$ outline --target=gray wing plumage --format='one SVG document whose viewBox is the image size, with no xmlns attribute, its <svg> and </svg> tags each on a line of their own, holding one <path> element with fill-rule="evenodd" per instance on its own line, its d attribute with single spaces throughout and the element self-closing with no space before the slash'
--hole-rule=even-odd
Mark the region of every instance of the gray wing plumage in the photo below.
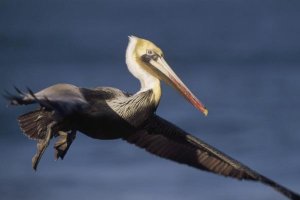
<svg viewBox="0 0 300 200">
<path fill-rule="evenodd" d="M 17 89 L 19 96 L 7 96 L 11 104 L 16 105 L 24 105 L 36 103 L 39 103 L 42 107 L 57 111 L 60 114 L 67 115 L 75 109 L 86 106 L 87 103 L 80 90 L 80 88 L 70 84 L 58 84 L 51 86 L 40 91 L 34 94 L 30 89 L 26 94 Z"/>
<path fill-rule="evenodd" d="M 155 115 L 142 130 L 123 139 L 144 149 L 149 152 L 159 156 L 203 170 L 229 177 L 248 180 L 259 181 L 272 187 L 291 199 L 300 199 L 300 196 L 284 187 L 269 179 L 252 170 L 246 166 L 228 156 L 197 138 L 189 134 L 167 121 Z"/>
<path fill-rule="evenodd" d="M 15 88 L 19 94 L 15 95 L 8 93 L 4 96 L 9 100 L 11 105 L 24 105 L 36 103 L 39 103 L 42 107 L 57 111 L 61 114 L 69 114 L 74 111 L 85 108 L 87 106 L 92 105 L 100 101 L 104 101 L 118 97 L 125 97 L 129 95 L 115 88 L 107 87 L 99 87 L 92 89 L 82 88 L 69 84 L 57 84 L 42 90 L 38 92 L 34 93 L 30 90 L 28 90 L 28 93 L 24 93 L 17 88 Z"/>
</svg>

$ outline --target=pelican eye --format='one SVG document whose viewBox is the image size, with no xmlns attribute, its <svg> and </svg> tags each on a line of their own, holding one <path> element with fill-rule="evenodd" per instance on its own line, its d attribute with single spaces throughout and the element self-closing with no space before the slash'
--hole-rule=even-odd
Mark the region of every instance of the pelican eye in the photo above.
<svg viewBox="0 0 300 200">
<path fill-rule="evenodd" d="M 152 50 L 146 50 L 146 55 L 145 53 L 142 57 L 142 59 L 144 62 L 148 62 L 149 64 L 150 60 L 155 60 L 156 62 L 159 57 L 159 55 Z"/>
<path fill-rule="evenodd" d="M 149 56 L 154 55 L 154 52 L 152 50 L 148 50 L 146 51 L 147 55 L 151 55 Z"/>
</svg>

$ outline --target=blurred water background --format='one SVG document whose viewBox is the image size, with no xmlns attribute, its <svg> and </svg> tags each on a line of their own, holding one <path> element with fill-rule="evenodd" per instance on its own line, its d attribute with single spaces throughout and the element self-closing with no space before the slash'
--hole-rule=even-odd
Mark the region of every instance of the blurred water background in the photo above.
<svg viewBox="0 0 300 200">
<path fill-rule="evenodd" d="M 29 87 L 36 91 L 53 84 L 64 82 L 84 87 L 113 86 L 133 93 L 140 88 L 138 83 L 127 70 L 125 63 L 125 51 L 130 34 L 150 39 L 162 48 L 170 65 L 197 96 L 203 101 L 210 111 L 208 117 L 204 117 L 172 89 L 164 85 L 161 103 L 157 113 L 263 174 L 300 193 L 300 102 L 300 0 L 283 1 L 187 0 L 183 1 L 145 0 L 124 1 L 120 0 L 53 0 L 49 1 L 27 0 L 0 0 L 0 90 L 13 90 L 13 84 L 23 89 Z M 35 142 L 29 140 L 21 134 L 15 117 L 33 108 L 21 107 L 17 108 L 7 107 L 5 100 L 1 98 L 0 115 L 1 122 L 0 143 L 0 199 L 7 200 L 21 199 L 25 200 L 100 199 L 149 200 L 156 199 L 189 200 L 204 199 L 215 200 L 220 199 L 224 200 L 285 199 L 280 194 L 261 184 L 250 182 L 243 182 L 217 176 L 155 157 L 122 141 L 97 141 L 79 134 L 64 161 L 54 162 L 52 145 L 48 148 L 36 173 L 31 168 L 31 158 L 35 152 Z"/>
</svg>

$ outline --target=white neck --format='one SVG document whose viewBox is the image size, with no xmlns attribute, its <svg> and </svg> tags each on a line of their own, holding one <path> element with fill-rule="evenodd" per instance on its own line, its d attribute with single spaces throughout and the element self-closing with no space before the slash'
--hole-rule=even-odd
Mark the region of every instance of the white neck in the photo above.
<svg viewBox="0 0 300 200">
<path fill-rule="evenodd" d="M 129 70 L 140 82 L 141 83 L 141 87 L 140 92 L 143 91 L 156 88 L 158 85 L 160 88 L 160 83 L 159 79 L 150 74 L 142 68 L 136 60 L 135 47 L 136 47 L 137 39 L 137 38 L 133 36 L 129 36 L 130 40 L 126 51 L 126 63 Z"/>
</svg>

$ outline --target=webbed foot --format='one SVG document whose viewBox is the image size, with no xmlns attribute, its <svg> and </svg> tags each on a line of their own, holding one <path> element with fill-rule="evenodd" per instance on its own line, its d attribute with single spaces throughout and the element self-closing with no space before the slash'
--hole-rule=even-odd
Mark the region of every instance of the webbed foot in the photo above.
<svg viewBox="0 0 300 200">
<path fill-rule="evenodd" d="M 69 133 L 63 131 L 59 131 L 58 134 L 58 139 L 56 143 L 54 144 L 55 154 L 55 158 L 56 160 L 60 158 L 63 159 L 67 152 L 70 146 L 76 137 L 76 131 L 72 131 Z"/>
</svg>

